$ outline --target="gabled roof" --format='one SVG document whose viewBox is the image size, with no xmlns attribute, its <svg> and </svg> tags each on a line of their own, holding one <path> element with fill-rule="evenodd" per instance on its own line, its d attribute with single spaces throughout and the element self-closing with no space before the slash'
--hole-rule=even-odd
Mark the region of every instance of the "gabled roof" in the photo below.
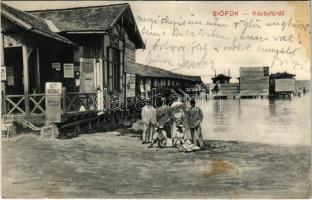
<svg viewBox="0 0 312 200">
<path fill-rule="evenodd" d="M 278 73 L 272 74 L 270 76 L 271 79 L 279 79 L 292 78 L 296 76 L 297 75 L 293 74 L 287 73 L 286 71 L 282 73 Z"/>
<path fill-rule="evenodd" d="M 138 75 L 143 77 L 162 78 L 169 78 L 182 80 L 191 81 L 195 81 L 200 82 L 201 80 L 202 79 L 198 76 L 188 76 L 171 72 L 171 71 L 166 70 L 150 66 L 136 63 L 126 63 L 125 66 L 125 71 L 126 73 Z"/>
<path fill-rule="evenodd" d="M 27 12 L 38 17 L 53 21 L 57 28 L 62 32 L 76 32 L 99 31 L 107 31 L 111 29 L 120 18 L 123 14 L 128 13 L 128 15 L 125 19 L 130 23 L 132 23 L 132 32 L 135 32 L 135 34 L 130 34 L 136 41 L 136 45 L 139 49 L 144 47 L 144 43 L 136 25 L 130 6 L 127 2 L 123 4 L 117 4 L 98 6 L 60 9 L 46 10 L 29 11 Z"/>
<path fill-rule="evenodd" d="M 221 80 L 219 79 L 224 80 L 228 80 L 232 78 L 232 77 L 224 75 L 225 74 L 220 74 L 215 77 L 211 78 L 213 80 Z"/>
<path fill-rule="evenodd" d="M 69 44 L 74 44 L 73 42 L 58 34 L 52 31 L 46 20 L 43 19 L 32 15 L 14 8 L 7 5 L 3 3 L 1 3 L 1 16 L 2 16 L 15 23 L 19 26 L 23 28 L 44 36 Z"/>
</svg>

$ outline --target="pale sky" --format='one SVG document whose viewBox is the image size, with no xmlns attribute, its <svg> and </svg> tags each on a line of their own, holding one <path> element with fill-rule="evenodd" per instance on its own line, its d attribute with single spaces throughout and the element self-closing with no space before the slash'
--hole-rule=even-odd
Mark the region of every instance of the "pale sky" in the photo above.
<svg viewBox="0 0 312 200">
<path fill-rule="evenodd" d="M 214 72 L 230 74 L 234 83 L 239 75 L 239 67 L 254 66 L 270 66 L 270 72 L 287 72 L 296 74 L 296 79 L 310 79 L 310 67 L 311 49 L 309 13 L 310 13 L 309 2 L 193 2 L 129 2 L 141 34 L 146 44 L 146 50 L 136 50 L 136 62 L 162 68 L 189 75 L 201 75 L 203 80 L 210 82 Z M 124 2 L 80 1 L 11 1 L 5 3 L 22 10 L 32 10 L 77 7 L 122 3 Z M 254 11 L 283 11 L 285 16 L 253 16 Z M 239 12 L 239 16 L 213 16 L 213 12 L 222 10 Z M 267 26 L 274 22 L 275 26 Z M 217 26 L 223 23 L 223 27 Z M 275 54 L 278 49 L 279 53 Z"/>
</svg>

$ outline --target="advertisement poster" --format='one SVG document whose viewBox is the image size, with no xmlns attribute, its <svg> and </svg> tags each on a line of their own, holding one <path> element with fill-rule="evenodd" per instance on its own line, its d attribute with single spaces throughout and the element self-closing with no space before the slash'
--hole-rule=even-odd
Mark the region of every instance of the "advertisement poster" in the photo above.
<svg viewBox="0 0 312 200">
<path fill-rule="evenodd" d="M 1 81 L 5 81 L 6 79 L 6 67 L 1 67 Z"/>
<path fill-rule="evenodd" d="M 64 78 L 74 78 L 74 64 L 70 63 L 65 63 L 63 64 L 64 68 Z"/>
<path fill-rule="evenodd" d="M 129 74 L 127 74 L 126 77 L 126 97 L 135 97 L 135 75 Z"/>
<path fill-rule="evenodd" d="M 14 85 L 6 88 L 6 100 L 1 105 L 13 118 L 19 128 L 15 137 L 10 135 L 2 139 L 1 194 L 3 198 L 20 199 L 231 199 L 312 199 L 311 156 L 311 1 L 82 1 L 5 1 L 1 2 L 1 33 L 12 39 L 11 45 L 3 48 L 5 66 L 14 66 Z M 45 82 L 61 82 L 66 91 L 60 98 L 43 94 Z M 37 133 L 51 122 L 60 134 L 50 138 Z M 61 77 L 54 78 L 51 62 L 53 68 L 63 67 Z M 30 128 L 23 127 L 26 121 L 35 125 Z M 64 110 L 61 123 L 57 116 Z M 53 94 L 59 90 L 48 89 Z M 17 46 L 15 40 L 22 44 Z"/>
<path fill-rule="evenodd" d="M 61 116 L 62 112 L 61 105 L 62 101 L 61 97 L 62 91 L 62 83 L 58 82 L 47 82 L 45 85 L 45 95 L 46 115 L 46 122 L 49 123 L 61 122 Z"/>
<path fill-rule="evenodd" d="M 52 63 L 52 68 L 56 70 L 56 71 L 60 71 L 61 69 L 61 63 Z"/>
</svg>

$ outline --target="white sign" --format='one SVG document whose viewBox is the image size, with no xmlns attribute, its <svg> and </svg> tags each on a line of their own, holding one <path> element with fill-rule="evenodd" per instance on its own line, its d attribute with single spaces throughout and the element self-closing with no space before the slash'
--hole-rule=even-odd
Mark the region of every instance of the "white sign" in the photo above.
<svg viewBox="0 0 312 200">
<path fill-rule="evenodd" d="M 64 63 L 64 78 L 74 78 L 74 64 L 70 63 Z"/>
<path fill-rule="evenodd" d="M 275 82 L 275 92 L 290 92 L 295 91 L 295 79 L 276 79 Z"/>
<path fill-rule="evenodd" d="M 52 68 L 56 70 L 56 71 L 60 71 L 61 69 L 61 63 L 52 63 Z"/>
<path fill-rule="evenodd" d="M 61 95 L 62 91 L 62 83 L 60 82 L 47 82 L 45 86 L 45 94 L 48 95 Z"/>
<path fill-rule="evenodd" d="M 5 81 L 6 79 L 6 67 L 1 67 L 1 81 Z"/>
</svg>

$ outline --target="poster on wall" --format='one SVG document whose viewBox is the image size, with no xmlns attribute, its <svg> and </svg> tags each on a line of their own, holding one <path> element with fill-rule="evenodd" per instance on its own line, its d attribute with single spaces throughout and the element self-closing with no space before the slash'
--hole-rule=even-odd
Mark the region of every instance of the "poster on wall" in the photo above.
<svg viewBox="0 0 312 200">
<path fill-rule="evenodd" d="M 7 78 L 7 82 L 8 86 L 13 86 L 14 84 L 14 76 L 10 75 L 8 75 Z"/>
<path fill-rule="evenodd" d="M 84 92 L 93 92 L 95 91 L 94 78 L 94 73 L 83 73 L 83 78 Z"/>
<path fill-rule="evenodd" d="M 52 68 L 56 70 L 56 71 L 60 71 L 61 69 L 61 63 L 52 63 Z"/>
<path fill-rule="evenodd" d="M 129 74 L 127 74 L 126 77 L 126 97 L 135 97 L 135 75 Z"/>
<path fill-rule="evenodd" d="M 5 81 L 6 79 L 6 67 L 1 67 L 1 81 Z"/>
<path fill-rule="evenodd" d="M 14 84 L 14 68 L 12 67 L 7 67 L 6 70 L 7 82 L 8 86 L 13 86 Z"/>
<path fill-rule="evenodd" d="M 70 63 L 64 63 L 64 78 L 74 78 L 74 64 Z"/>
</svg>

